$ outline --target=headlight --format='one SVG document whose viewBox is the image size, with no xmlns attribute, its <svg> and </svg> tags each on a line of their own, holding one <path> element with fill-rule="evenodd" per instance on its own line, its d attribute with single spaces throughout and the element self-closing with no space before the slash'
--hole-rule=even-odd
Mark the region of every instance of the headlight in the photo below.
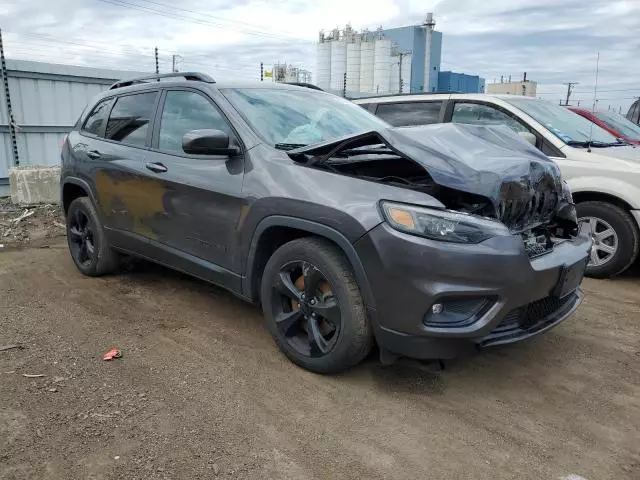
<svg viewBox="0 0 640 480">
<path fill-rule="evenodd" d="M 389 202 L 382 202 L 381 205 L 387 222 L 394 228 L 401 231 L 437 240 L 460 243 L 478 243 L 492 237 L 510 235 L 508 228 L 501 222 L 478 216 L 452 211 L 435 209 Z"/>
</svg>

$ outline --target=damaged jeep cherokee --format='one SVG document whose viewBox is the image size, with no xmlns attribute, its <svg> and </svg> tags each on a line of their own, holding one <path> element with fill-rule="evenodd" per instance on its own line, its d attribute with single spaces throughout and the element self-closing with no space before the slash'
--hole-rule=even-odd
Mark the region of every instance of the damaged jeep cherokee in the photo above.
<svg viewBox="0 0 640 480">
<path fill-rule="evenodd" d="M 124 257 L 141 257 L 209 281 L 262 306 L 267 325 L 281 351 L 295 363 L 314 372 L 338 372 L 362 361 L 376 342 L 385 361 L 403 355 L 419 359 L 449 359 L 467 350 L 518 341 L 548 330 L 571 315 L 582 300 L 581 284 L 592 239 L 579 231 L 571 195 L 554 163 L 509 131 L 498 128 L 449 124 L 395 129 L 350 102 L 333 95 L 296 86 L 269 84 L 221 84 L 200 73 L 179 73 L 119 81 L 90 104 L 63 143 L 61 189 L 71 256 L 81 273 L 96 277 L 116 270 Z"/>
</svg>

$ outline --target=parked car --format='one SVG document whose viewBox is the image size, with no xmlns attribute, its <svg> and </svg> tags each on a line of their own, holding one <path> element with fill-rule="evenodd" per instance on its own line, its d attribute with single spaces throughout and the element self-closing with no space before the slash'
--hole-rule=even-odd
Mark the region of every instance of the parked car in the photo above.
<svg viewBox="0 0 640 480">
<path fill-rule="evenodd" d="M 632 123 L 626 118 L 616 112 L 595 110 L 595 111 L 580 107 L 572 107 L 567 107 L 572 111 L 594 123 L 608 132 L 617 138 L 621 139 L 630 144 L 635 145 L 640 145 L 640 126 Z"/>
<path fill-rule="evenodd" d="M 463 94 L 398 95 L 355 100 L 356 103 L 395 126 L 447 123 L 482 125 L 506 125 L 557 162 L 572 191 L 580 220 L 590 224 L 594 240 L 586 275 L 601 278 L 613 276 L 625 271 L 638 257 L 640 241 L 640 149 L 626 144 L 598 126 L 558 105 L 540 99 L 510 95 Z"/>
<path fill-rule="evenodd" d="M 361 362 L 376 341 L 386 362 L 400 355 L 421 358 L 451 358 L 461 351 L 516 341 L 541 333 L 567 318 L 582 300 L 580 286 L 592 239 L 579 233 L 575 209 L 556 164 L 505 129 L 446 125 L 397 130 L 343 98 L 309 88 L 272 84 L 220 84 L 203 74 L 184 72 L 119 82 L 97 97 L 84 112 L 63 144 L 61 190 L 71 256 L 80 272 L 93 277 L 115 271 L 124 255 L 148 259 L 224 287 L 247 301 L 260 302 L 269 329 L 279 347 L 294 363 L 315 372 L 336 372 Z"/>
<path fill-rule="evenodd" d="M 636 124 L 640 124 L 640 99 L 637 99 L 631 106 L 627 114 L 627 119 Z"/>
</svg>

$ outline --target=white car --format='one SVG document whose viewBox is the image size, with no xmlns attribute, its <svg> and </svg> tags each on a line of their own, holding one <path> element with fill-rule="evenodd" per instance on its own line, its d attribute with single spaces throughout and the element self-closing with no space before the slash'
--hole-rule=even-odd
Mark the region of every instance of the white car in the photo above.
<svg viewBox="0 0 640 480">
<path fill-rule="evenodd" d="M 590 223 L 594 242 L 587 271 L 588 275 L 601 278 L 616 275 L 628 268 L 637 259 L 640 241 L 640 148 L 625 144 L 593 123 L 561 106 L 535 98 L 510 95 L 462 94 L 420 94 L 416 95 L 397 95 L 353 100 L 359 105 L 395 126 L 403 126 L 450 122 L 480 125 L 507 125 L 557 162 L 572 191 L 579 218 Z"/>
</svg>

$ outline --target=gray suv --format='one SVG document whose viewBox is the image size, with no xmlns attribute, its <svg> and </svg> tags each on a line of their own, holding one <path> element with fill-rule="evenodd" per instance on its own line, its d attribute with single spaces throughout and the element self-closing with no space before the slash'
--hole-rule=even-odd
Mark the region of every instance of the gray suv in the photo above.
<svg viewBox="0 0 640 480">
<path fill-rule="evenodd" d="M 198 72 L 154 76 L 118 82 L 89 105 L 63 143 L 61 188 L 70 252 L 79 271 L 92 277 L 115 271 L 124 257 L 141 257 L 219 285 L 248 301 L 261 304 L 268 327 L 280 349 L 295 363 L 315 372 L 336 372 L 359 363 L 376 343 L 385 362 L 403 355 L 420 359 L 448 359 L 466 350 L 512 342 L 540 333 L 566 319 L 582 301 L 581 284 L 591 240 L 578 232 L 574 204 L 555 164 L 510 132 L 492 128 L 445 125 L 396 129 L 348 101 L 327 93 L 297 86 L 268 83 L 223 85 Z"/>
</svg>

